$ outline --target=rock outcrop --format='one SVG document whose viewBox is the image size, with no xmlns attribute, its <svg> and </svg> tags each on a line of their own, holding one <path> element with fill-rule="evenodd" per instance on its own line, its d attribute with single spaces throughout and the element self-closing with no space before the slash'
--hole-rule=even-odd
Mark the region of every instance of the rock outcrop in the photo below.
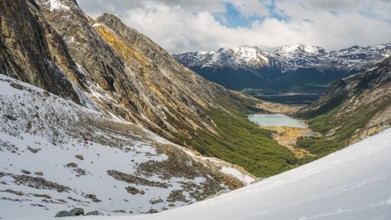
<svg viewBox="0 0 391 220">
<path fill-rule="evenodd" d="M 79 104 L 81 102 L 73 85 L 82 86 L 81 81 L 84 80 L 68 52 L 67 47 L 62 39 L 57 33 L 45 20 L 42 15 L 40 7 L 32 0 L 17 0 L 13 1 L 0 1 L 0 32 L 0 74 L 4 74 L 38 86 L 48 91 L 66 98 L 71 99 Z"/>
</svg>

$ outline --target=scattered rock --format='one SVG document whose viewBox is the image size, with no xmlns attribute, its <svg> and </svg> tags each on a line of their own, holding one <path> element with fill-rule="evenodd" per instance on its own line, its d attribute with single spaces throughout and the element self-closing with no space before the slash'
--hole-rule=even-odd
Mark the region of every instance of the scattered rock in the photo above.
<svg viewBox="0 0 391 220">
<path fill-rule="evenodd" d="M 62 199 L 56 199 L 58 202 L 62 203 L 66 203 L 68 202 Z"/>
<path fill-rule="evenodd" d="M 15 191 L 10 189 L 6 189 L 6 190 L 0 192 L 5 192 L 13 194 L 20 196 L 21 196 L 24 194 L 20 191 Z"/>
<path fill-rule="evenodd" d="M 67 197 L 67 198 L 72 201 L 80 203 L 85 203 L 85 202 L 74 198 L 70 196 Z M 89 203 L 89 202 L 88 201 L 88 203 Z"/>
<path fill-rule="evenodd" d="M 75 155 L 76 158 L 80 160 L 84 160 L 84 159 L 83 155 Z"/>
<path fill-rule="evenodd" d="M 84 215 L 84 209 L 80 208 L 75 208 L 71 210 L 70 211 L 71 216 L 79 216 Z"/>
<path fill-rule="evenodd" d="M 49 97 L 50 97 L 50 93 L 46 91 L 43 92 L 44 96 Z"/>
<path fill-rule="evenodd" d="M 30 120 L 26 125 L 26 129 L 29 130 L 32 128 L 32 123 Z"/>
<path fill-rule="evenodd" d="M 154 205 L 160 203 L 164 202 L 163 201 L 163 199 L 159 198 L 161 199 L 153 200 L 153 199 L 149 201 L 150 203 L 150 204 Z"/>
<path fill-rule="evenodd" d="M 35 172 L 35 175 L 39 176 L 43 176 L 44 175 L 43 172 Z"/>
<path fill-rule="evenodd" d="M 16 121 L 17 119 L 17 117 L 10 115 L 4 115 L 5 118 L 12 121 Z"/>
<path fill-rule="evenodd" d="M 126 213 L 125 210 L 115 210 L 111 212 L 120 213 Z"/>
<path fill-rule="evenodd" d="M 69 211 L 61 211 L 57 213 L 55 217 L 65 217 L 76 216 L 80 216 L 84 215 L 84 210 L 81 208 L 75 208 Z"/>
<path fill-rule="evenodd" d="M 166 201 L 169 202 L 177 202 L 175 201 L 187 202 L 186 198 L 183 194 L 183 191 L 181 190 L 173 190 L 170 194 Z"/>
<path fill-rule="evenodd" d="M 78 168 L 73 170 L 77 173 L 78 178 L 79 177 L 85 175 L 86 175 L 86 171 L 84 169 Z"/>
<path fill-rule="evenodd" d="M 93 202 L 97 203 L 101 202 L 101 200 L 97 198 L 97 196 L 93 194 L 87 194 L 86 193 L 85 198 L 91 199 Z"/>
<path fill-rule="evenodd" d="M 16 83 L 11 83 L 10 86 L 12 86 L 14 88 L 19 90 L 23 90 L 25 88 L 21 85 Z"/>
<path fill-rule="evenodd" d="M 133 184 L 149 186 L 154 187 L 164 188 L 168 188 L 170 185 L 166 183 L 151 181 L 144 178 L 139 177 L 113 170 L 108 170 L 107 173 L 108 175 L 113 177 L 114 179 L 125 182 Z"/>
<path fill-rule="evenodd" d="M 28 175 L 32 173 L 31 172 L 23 169 L 22 168 L 21 172 Z"/>
<path fill-rule="evenodd" d="M 150 209 L 148 212 L 148 214 L 153 214 L 158 213 L 158 211 L 154 209 Z"/>
<path fill-rule="evenodd" d="M 128 186 L 124 188 L 128 191 L 127 192 L 133 195 L 139 194 L 143 195 L 146 193 L 142 190 L 138 190 L 137 188 L 131 186 Z"/>
<path fill-rule="evenodd" d="M 69 211 L 60 211 L 54 216 L 57 217 L 67 217 L 71 216 Z"/>
<path fill-rule="evenodd" d="M 49 199 L 53 198 L 49 195 L 45 194 L 33 194 L 34 197 L 39 197 Z"/>
<path fill-rule="evenodd" d="M 66 167 L 71 168 L 77 168 L 78 166 L 76 163 L 72 162 L 70 164 L 69 162 L 66 166 Z"/>
<path fill-rule="evenodd" d="M 18 185 L 24 185 L 32 188 L 39 189 L 43 189 L 56 190 L 59 192 L 69 192 L 70 188 L 60 184 L 53 182 L 47 180 L 41 177 L 34 177 L 27 175 L 15 175 L 13 174 L 0 172 L 0 176 L 7 176 L 11 177 L 15 179 L 14 183 Z"/>
<path fill-rule="evenodd" d="M 95 216 L 102 215 L 102 213 L 100 213 L 96 210 L 94 211 L 93 211 L 86 213 L 86 216 Z"/>
<path fill-rule="evenodd" d="M 41 204 L 30 204 L 31 206 L 38 207 L 47 207 Z"/>
<path fill-rule="evenodd" d="M 28 150 L 32 152 L 32 153 L 36 153 L 40 151 L 42 149 L 37 149 L 31 148 L 29 145 L 27 149 Z"/>
</svg>

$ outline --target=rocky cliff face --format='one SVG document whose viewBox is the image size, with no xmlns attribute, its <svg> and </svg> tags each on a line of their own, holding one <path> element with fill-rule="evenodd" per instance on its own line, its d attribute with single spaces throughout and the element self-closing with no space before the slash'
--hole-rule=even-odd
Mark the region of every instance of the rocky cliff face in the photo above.
<svg viewBox="0 0 391 220">
<path fill-rule="evenodd" d="M 14 1 L 1 1 L 0 14 L 1 33 L 0 38 L 0 73 L 31 83 L 63 97 L 69 98 L 80 104 L 80 100 L 73 85 L 82 86 L 83 77 L 70 56 L 66 45 L 62 39 L 52 27 L 46 22 L 38 5 L 32 0 L 23 1 L 18 0 Z"/>
<path fill-rule="evenodd" d="M 217 107 L 214 103 L 217 94 L 224 90 L 210 83 L 179 65 L 169 54 L 145 36 L 127 27 L 117 18 L 111 15 L 105 14 L 95 21 L 85 16 L 73 1 L 59 1 L 63 7 L 53 8 L 52 1 L 40 0 L 38 2 L 42 9 L 45 17 L 52 27 L 61 35 L 69 49 L 69 52 L 83 71 L 90 83 L 86 86 L 91 90 L 101 89 L 101 93 L 109 94 L 109 100 L 93 99 L 100 108 L 127 119 L 141 124 L 165 136 L 171 136 L 170 132 L 181 132 L 185 130 L 205 129 L 215 133 L 215 126 L 203 111 L 203 108 Z"/>
</svg>

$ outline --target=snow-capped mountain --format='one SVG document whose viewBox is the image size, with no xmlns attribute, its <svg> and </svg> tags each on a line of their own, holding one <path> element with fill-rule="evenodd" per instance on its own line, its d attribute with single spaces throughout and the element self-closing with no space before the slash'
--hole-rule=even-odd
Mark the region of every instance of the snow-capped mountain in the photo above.
<svg viewBox="0 0 391 220">
<path fill-rule="evenodd" d="M 355 70 L 359 70 L 373 63 L 391 55 L 391 44 L 385 44 L 373 46 L 363 47 L 356 46 L 338 51 L 327 51 L 320 47 L 301 44 L 291 46 L 285 46 L 270 53 L 263 51 L 259 48 L 255 47 L 244 46 L 235 48 L 220 49 L 212 52 L 193 52 L 181 54 L 174 54 L 174 57 L 183 64 L 189 67 L 212 68 L 219 68 L 226 67 L 236 69 L 240 68 L 254 72 L 261 72 L 263 68 L 280 68 L 281 72 L 293 71 L 302 68 L 327 68 L 340 69 L 350 71 Z"/>
<path fill-rule="evenodd" d="M 222 49 L 212 52 L 193 52 L 176 55 L 173 56 L 185 66 L 189 68 L 210 80 L 233 90 L 244 91 L 253 96 L 271 101 L 289 103 L 307 104 L 313 101 L 333 82 L 349 76 L 367 68 L 371 67 L 383 59 L 391 55 L 391 44 L 384 44 L 375 46 L 363 47 L 356 46 L 338 51 L 333 51 L 329 52 L 320 47 L 299 44 L 292 46 L 288 46 L 278 49 L 271 53 L 266 52 L 256 47 L 250 47 L 246 46 L 229 49 Z"/>
<path fill-rule="evenodd" d="M 226 67 L 228 66 L 232 68 L 246 68 L 257 69 L 269 64 L 268 54 L 258 48 L 254 47 L 243 46 L 243 47 L 232 48 L 226 49 L 221 49 L 215 52 L 194 52 L 176 56 L 179 60 L 183 60 L 184 62 L 188 62 L 188 66 L 193 66 L 214 67 Z"/>
</svg>

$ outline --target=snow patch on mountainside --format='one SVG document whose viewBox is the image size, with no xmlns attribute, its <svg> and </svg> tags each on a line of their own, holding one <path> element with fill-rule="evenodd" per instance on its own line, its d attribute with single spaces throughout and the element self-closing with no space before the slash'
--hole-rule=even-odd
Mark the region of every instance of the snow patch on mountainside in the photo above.
<svg viewBox="0 0 391 220">
<path fill-rule="evenodd" d="M 59 10 L 69 10 L 70 8 L 62 3 L 61 0 L 49 0 L 44 4 L 49 4 L 50 10 L 50 11 Z"/>
<path fill-rule="evenodd" d="M 222 190 L 226 192 L 230 188 L 224 183 L 216 181 L 213 177 L 221 169 L 221 163 L 215 163 L 202 156 L 194 157 L 184 149 L 136 125 L 115 117 L 111 117 L 68 101 L 33 86 L 0 74 L 0 157 L 0 219 L 19 217 L 35 217 L 54 216 L 58 211 L 82 208 L 87 212 L 96 210 L 100 213 L 114 215 L 155 212 L 181 206 L 198 201 Z M 104 98 L 96 94 L 95 98 Z"/>
<path fill-rule="evenodd" d="M 285 219 L 299 220 L 308 219 L 377 219 L 386 220 L 391 218 L 391 172 L 389 168 L 391 164 L 391 128 L 342 150 L 311 163 L 240 189 L 211 199 L 184 207 L 152 215 L 131 216 L 125 217 L 103 217 L 95 219 L 108 220 L 124 220 L 135 219 L 139 220 L 160 219 L 185 219 L 189 220 L 208 219 L 262 219 L 266 220 Z"/>
</svg>

